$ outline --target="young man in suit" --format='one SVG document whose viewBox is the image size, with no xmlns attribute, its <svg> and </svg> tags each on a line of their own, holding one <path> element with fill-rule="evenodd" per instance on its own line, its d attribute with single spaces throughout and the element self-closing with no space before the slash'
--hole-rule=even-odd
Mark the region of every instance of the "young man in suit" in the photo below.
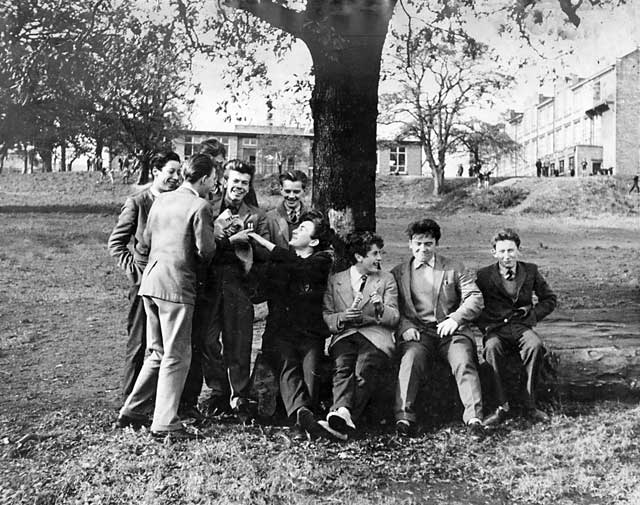
<svg viewBox="0 0 640 505">
<path fill-rule="evenodd" d="M 146 315 L 141 297 L 138 293 L 142 274 L 147 262 L 147 257 L 139 248 L 146 225 L 150 209 L 156 197 L 165 192 L 175 190 L 180 183 L 180 157 L 174 152 L 163 152 L 155 154 L 151 160 L 151 172 L 154 180 L 149 187 L 127 198 L 123 206 L 117 222 L 108 240 L 108 249 L 111 256 L 115 258 L 119 267 L 124 270 L 131 283 L 128 297 L 130 304 L 127 320 L 128 339 L 126 344 L 124 374 L 122 384 L 123 399 L 127 398 L 132 390 L 143 363 L 146 349 Z M 133 240 L 132 249 L 128 246 Z"/>
<path fill-rule="evenodd" d="M 463 419 L 471 436 L 478 439 L 483 433 L 482 423 L 483 411 L 481 386 L 478 373 L 476 348 L 472 333 L 467 325 L 479 315 L 483 305 L 482 296 L 474 281 L 474 277 L 459 262 L 455 262 L 437 253 L 441 232 L 439 225 L 431 219 L 424 219 L 410 224 L 407 230 L 412 258 L 391 270 L 398 284 L 399 294 L 400 322 L 396 334 L 400 359 L 395 404 L 396 429 L 399 435 L 415 435 L 417 416 L 415 403 L 420 387 L 428 383 L 427 375 L 433 359 L 440 358 L 447 362 L 455 378 L 460 398 L 464 407 Z"/>
<path fill-rule="evenodd" d="M 239 160 L 230 160 L 224 166 L 224 177 L 223 181 L 224 195 L 220 205 L 220 212 L 215 221 L 216 237 L 218 249 L 214 262 L 214 281 L 216 298 L 211 307 L 211 320 L 205 337 L 203 366 L 205 378 L 213 391 L 223 391 L 224 385 L 214 386 L 215 380 L 221 376 L 215 356 L 219 355 L 221 338 L 223 349 L 222 355 L 231 391 L 229 405 L 242 423 L 248 422 L 255 414 L 255 405 L 248 397 L 254 312 L 251 296 L 250 272 L 255 262 L 266 262 L 267 252 L 263 247 L 245 242 L 230 243 L 228 238 L 244 229 L 248 229 L 269 240 L 265 213 L 260 209 L 246 203 L 245 198 L 248 194 L 255 171 L 253 166 Z"/>
<path fill-rule="evenodd" d="M 535 390 L 538 371 L 544 355 L 544 347 L 540 337 L 532 328 L 556 308 L 557 298 L 539 271 L 536 264 L 519 261 L 521 240 L 516 231 L 507 228 L 498 232 L 492 239 L 493 254 L 498 262 L 478 270 L 477 283 L 484 296 L 485 306 L 477 322 L 484 335 L 484 356 L 493 371 L 493 381 L 499 405 L 494 413 L 485 420 L 485 425 L 495 425 L 500 423 L 508 416 L 509 406 L 503 383 L 505 358 L 508 353 L 518 352 L 525 368 L 527 377 L 526 390 L 523 400 L 526 415 L 535 421 L 549 421 L 549 416 L 535 406 Z M 534 292 L 538 301 L 534 305 L 533 300 Z"/>
<path fill-rule="evenodd" d="M 370 232 L 356 232 L 347 237 L 346 245 L 348 255 L 353 265 L 349 268 L 330 277 L 323 303 L 323 318 L 333 336 L 329 348 L 335 367 L 333 378 L 333 403 L 326 421 L 319 424 L 341 438 L 346 438 L 348 432 L 356 428 L 355 424 L 378 386 L 379 371 L 389 365 L 394 349 L 393 331 L 398 322 L 397 286 L 391 273 L 381 271 L 381 252 L 384 245 L 382 238 Z"/>
<path fill-rule="evenodd" d="M 279 358 L 279 379 L 280 393 L 287 415 L 295 420 L 300 435 L 320 433 L 315 418 L 318 406 L 318 367 L 323 354 L 325 341 L 330 333 L 323 320 L 322 302 L 333 260 L 332 241 L 332 230 L 321 212 L 311 211 L 301 215 L 299 224 L 293 231 L 288 247 L 280 247 L 256 234 L 250 234 L 251 238 L 270 251 L 270 265 L 266 278 L 270 311 L 269 315 L 274 344 Z"/>
<path fill-rule="evenodd" d="M 139 293 L 142 297 L 147 316 L 148 346 L 151 352 L 145 361 L 131 393 L 123 405 L 116 424 L 120 427 L 144 425 L 145 419 L 142 407 L 155 396 L 155 405 L 151 433 L 158 438 L 193 438 L 193 434 L 185 431 L 178 415 L 179 402 L 191 362 L 192 319 L 198 283 L 216 251 L 211 207 L 204 198 L 211 188 L 213 164 L 207 155 L 197 155 L 190 159 L 184 171 L 184 184 L 175 191 L 158 196 L 149 213 L 148 222 L 141 240 L 141 247 L 148 250 L 149 262 L 143 273 Z"/>
</svg>

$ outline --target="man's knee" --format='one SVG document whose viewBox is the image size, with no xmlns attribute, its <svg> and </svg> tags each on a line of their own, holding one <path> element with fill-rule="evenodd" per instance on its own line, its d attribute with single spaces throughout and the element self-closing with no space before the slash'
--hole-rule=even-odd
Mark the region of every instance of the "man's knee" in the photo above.
<svg viewBox="0 0 640 505">
<path fill-rule="evenodd" d="M 412 342 L 404 342 L 400 349 L 401 353 L 400 358 L 400 370 L 415 369 L 421 372 L 425 370 L 429 357 L 428 350 L 419 342 L 410 341 Z"/>
<path fill-rule="evenodd" d="M 505 348 L 503 342 L 498 336 L 489 334 L 484 343 L 484 354 L 485 358 L 497 357 L 498 356 L 503 356 L 505 352 Z"/>
<path fill-rule="evenodd" d="M 544 347 L 542 340 L 533 330 L 528 330 L 523 333 L 521 340 L 521 345 L 523 350 L 537 353 L 542 351 Z"/>
</svg>

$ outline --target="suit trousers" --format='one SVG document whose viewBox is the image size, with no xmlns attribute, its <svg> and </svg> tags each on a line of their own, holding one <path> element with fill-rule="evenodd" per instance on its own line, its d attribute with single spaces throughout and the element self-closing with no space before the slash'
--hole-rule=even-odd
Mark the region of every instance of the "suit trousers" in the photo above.
<svg viewBox="0 0 640 505">
<path fill-rule="evenodd" d="M 354 333 L 339 340 L 332 346 L 330 352 L 335 366 L 333 378 L 333 404 L 330 411 L 334 411 L 341 407 L 346 407 L 350 412 L 354 422 L 360 417 L 372 396 L 378 389 L 381 370 L 389 366 L 389 359 L 386 354 L 373 345 L 366 337 L 359 333 Z"/>
<path fill-rule="evenodd" d="M 142 408 L 155 394 L 155 406 L 151 431 L 172 431 L 180 429 L 182 426 L 178 417 L 178 408 L 191 360 L 191 337 L 193 310 L 193 305 L 171 302 L 147 296 L 142 296 L 147 316 L 147 330 L 149 355 L 145 361 L 131 393 L 121 409 L 120 414 L 141 419 L 144 415 Z"/>
<path fill-rule="evenodd" d="M 510 323 L 490 331 L 486 336 L 484 342 L 484 359 L 490 366 L 492 370 L 492 377 L 497 399 L 500 405 L 506 404 L 508 400 L 503 383 L 505 361 L 508 354 L 519 354 L 527 375 L 526 386 L 523 401 L 525 408 L 535 408 L 535 389 L 539 371 L 545 351 L 542 341 L 538 335 L 530 328 L 520 324 Z"/>
<path fill-rule="evenodd" d="M 122 392 L 124 401 L 130 395 L 144 361 L 146 350 L 146 329 L 147 319 L 142 297 L 138 295 L 139 287 L 139 283 L 131 286 L 128 296 L 130 306 L 127 318 L 127 330 L 128 338 L 126 344 L 124 370 L 122 382 Z"/>
<path fill-rule="evenodd" d="M 421 387 L 429 383 L 429 367 L 437 357 L 448 362 L 457 384 L 458 392 L 464 408 L 463 420 L 466 424 L 472 418 L 482 419 L 483 415 L 482 395 L 480 379 L 478 374 L 476 349 L 472 339 L 462 334 L 456 334 L 441 339 L 437 334 L 435 325 L 420 330 L 420 341 L 404 341 L 400 343 L 400 363 L 395 398 L 395 416 L 397 420 L 416 421 L 416 398 Z"/>
<path fill-rule="evenodd" d="M 231 391 L 230 405 L 234 409 L 238 400 L 248 396 L 253 332 L 254 309 L 246 277 L 238 268 L 232 265 L 224 265 L 219 268 L 217 278 L 219 297 L 213 308 L 203 347 L 203 359 L 205 379 L 213 391 L 224 391 L 225 384 L 222 380 L 220 357 L 220 334 L 222 343 L 222 356 L 229 386 Z"/>
<path fill-rule="evenodd" d="M 295 414 L 298 409 L 303 406 L 315 411 L 317 408 L 319 388 L 319 363 L 324 351 L 324 341 L 320 339 L 314 339 L 291 337 L 275 337 L 275 344 L 280 356 L 280 372 L 279 376 L 280 392 L 288 417 Z"/>
</svg>

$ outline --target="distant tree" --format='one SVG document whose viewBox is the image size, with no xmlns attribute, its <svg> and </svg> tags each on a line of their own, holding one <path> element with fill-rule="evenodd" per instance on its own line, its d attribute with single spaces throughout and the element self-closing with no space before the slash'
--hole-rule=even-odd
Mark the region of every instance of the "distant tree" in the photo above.
<svg viewBox="0 0 640 505">
<path fill-rule="evenodd" d="M 467 149 L 473 161 L 473 165 L 477 166 L 480 163 L 486 164 L 491 163 L 496 166 L 501 157 L 512 154 L 516 154 L 520 152 L 522 148 L 521 144 L 513 140 L 506 132 L 503 124 L 491 124 L 483 121 L 475 120 L 467 122 L 459 128 L 457 134 L 460 144 Z"/>
<path fill-rule="evenodd" d="M 263 156 L 271 156 L 276 164 L 280 164 L 279 169 L 288 169 L 288 160 L 292 160 L 295 168 L 301 168 L 301 165 L 305 170 L 308 165 L 309 167 L 308 149 L 307 150 L 308 140 L 303 137 L 295 135 L 266 135 L 261 137 L 260 144 Z"/>
</svg>

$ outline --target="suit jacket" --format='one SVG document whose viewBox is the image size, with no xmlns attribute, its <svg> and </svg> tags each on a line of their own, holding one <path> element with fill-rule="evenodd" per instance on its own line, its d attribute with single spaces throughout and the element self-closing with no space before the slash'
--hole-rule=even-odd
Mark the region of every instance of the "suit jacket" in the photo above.
<svg viewBox="0 0 640 505">
<path fill-rule="evenodd" d="M 142 238 L 142 246 L 149 248 L 149 262 L 143 273 L 139 294 L 153 297 L 177 303 L 194 304 L 198 281 L 203 275 L 216 250 L 212 215 L 210 205 L 187 188 L 182 187 L 172 192 L 164 193 L 157 197 L 150 211 L 147 225 Z"/>
<path fill-rule="evenodd" d="M 119 267 L 124 270 L 128 278 L 134 285 L 138 285 L 147 262 L 146 250 L 141 252 L 139 247 L 148 219 L 148 215 L 154 200 L 154 196 L 148 188 L 127 198 L 123 206 L 117 222 L 108 240 L 108 250 L 110 255 L 115 258 Z M 133 251 L 128 247 L 133 237 Z"/>
<path fill-rule="evenodd" d="M 440 322 L 448 318 L 455 320 L 459 326 L 457 332 L 472 337 L 471 329 L 467 325 L 479 315 L 483 307 L 483 297 L 478 287 L 474 281 L 474 276 L 465 269 L 463 265 L 436 253 L 434 267 L 435 295 L 436 299 L 434 304 L 436 320 Z M 396 266 L 392 271 L 399 288 L 400 321 L 397 331 L 398 338 L 408 329 L 415 328 L 419 330 L 425 325 L 418 315 L 411 294 L 411 271 L 413 267 L 413 257 L 407 261 Z"/>
<path fill-rule="evenodd" d="M 363 320 L 359 325 L 339 326 L 339 315 L 352 305 L 354 298 L 354 293 L 351 285 L 350 268 L 330 276 L 323 301 L 323 318 L 333 336 L 331 341 L 330 347 L 342 338 L 359 331 L 364 336 L 375 346 L 389 356 L 393 354 L 394 346 L 393 331 L 399 320 L 397 287 L 393 276 L 389 273 L 381 271 L 370 274 L 363 295 L 363 300 L 361 304 L 363 311 Z M 373 304 L 368 303 L 369 297 L 375 290 L 383 298 L 384 312 L 380 318 L 376 317 Z"/>
<path fill-rule="evenodd" d="M 249 243 L 241 243 L 232 245 L 226 239 L 219 242 L 219 249 L 215 259 L 216 265 L 235 265 L 241 267 L 246 275 L 252 267 L 255 261 L 262 263 L 266 262 L 268 258 L 268 251 L 260 246 L 253 246 Z M 270 241 L 270 236 L 268 231 L 266 214 L 263 210 L 248 204 L 243 201 L 238 210 L 239 219 L 245 222 L 245 228 L 250 222 L 253 226 L 253 231 Z"/>
<path fill-rule="evenodd" d="M 277 207 L 267 212 L 267 225 L 269 232 L 271 242 L 282 248 L 288 248 L 288 244 L 290 239 L 289 224 L 287 220 L 287 213 L 283 201 Z M 299 212 L 303 213 L 307 210 L 303 204 Z"/>
<path fill-rule="evenodd" d="M 480 269 L 477 274 L 477 282 L 485 300 L 485 307 L 477 321 L 478 326 L 484 333 L 511 321 L 532 327 L 554 310 L 557 304 L 557 297 L 551 289 L 539 271 L 536 264 L 518 261 L 516 269 L 516 294 L 515 298 L 509 295 L 504 287 L 499 269 L 498 262 Z M 532 296 L 534 292 L 539 301 L 534 306 Z M 522 308 L 521 312 L 515 311 Z"/>
</svg>

